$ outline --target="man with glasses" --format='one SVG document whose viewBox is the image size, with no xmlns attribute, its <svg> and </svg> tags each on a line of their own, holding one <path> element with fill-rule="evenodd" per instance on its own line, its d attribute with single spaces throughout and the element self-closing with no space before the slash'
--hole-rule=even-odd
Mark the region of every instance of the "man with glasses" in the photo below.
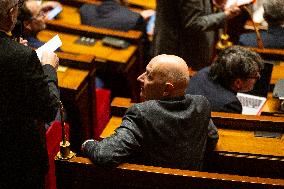
<svg viewBox="0 0 284 189">
<path fill-rule="evenodd" d="M 20 10 L 20 12 L 18 18 L 22 23 L 23 27 L 22 29 L 23 31 L 22 35 L 28 42 L 28 46 L 35 48 L 38 48 L 40 47 L 45 43 L 39 40 L 36 37 L 38 33 L 39 32 L 45 29 L 46 27 L 45 21 L 46 13 L 40 9 L 40 5 L 34 4 L 37 2 L 35 1 L 25 1 L 23 5 Z M 39 6 L 36 9 L 35 5 Z"/>
<path fill-rule="evenodd" d="M 212 111 L 238 113 L 242 113 L 242 106 L 240 102 L 236 96 L 238 92 L 247 92 L 252 90 L 256 82 L 260 77 L 260 73 L 264 66 L 262 60 L 258 54 L 247 49 L 239 46 L 233 46 L 224 50 L 219 54 L 217 58 L 210 67 L 206 67 L 201 70 L 194 76 L 191 79 L 187 89 L 187 93 L 191 94 L 202 95 L 206 97 L 211 103 Z"/>
<path fill-rule="evenodd" d="M 17 0 L 0 0 L 0 91 L 0 171 L 0 189 L 13 188 L 35 188 L 37 189 L 44 188 L 44 178 L 48 168 L 48 160 L 45 141 L 45 130 L 44 125 L 37 123 L 53 121 L 59 107 L 59 95 L 56 72 L 58 65 L 58 58 L 53 52 L 44 52 L 41 60 L 39 60 L 35 51 L 11 39 L 9 35 L 17 20 L 18 10 L 22 2 Z"/>
</svg>

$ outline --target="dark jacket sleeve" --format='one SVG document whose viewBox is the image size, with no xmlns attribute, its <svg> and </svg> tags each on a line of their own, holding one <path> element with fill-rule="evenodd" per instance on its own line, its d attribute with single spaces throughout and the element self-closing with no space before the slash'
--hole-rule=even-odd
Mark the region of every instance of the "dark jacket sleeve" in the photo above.
<svg viewBox="0 0 284 189">
<path fill-rule="evenodd" d="M 57 111 L 59 107 L 59 92 L 57 83 L 57 79 L 56 70 L 50 65 L 46 65 L 42 66 L 35 52 L 33 50 L 28 59 L 27 64 L 29 65 L 24 66 L 24 74 L 23 78 L 25 79 L 26 85 L 26 103 L 27 103 L 26 107 L 29 107 L 30 113 L 34 119 L 40 119 L 43 121 L 47 122 L 51 121 L 55 118 Z"/>
<path fill-rule="evenodd" d="M 116 129 L 114 134 L 107 138 L 106 138 L 99 142 L 94 140 L 90 140 L 83 144 L 82 149 L 85 155 L 91 159 L 95 163 L 103 165 L 115 165 L 120 163 L 126 161 L 129 156 L 141 146 L 142 136 L 141 130 L 139 129 L 139 125 L 144 123 L 137 108 L 131 107 L 126 113 L 124 117 L 120 126 Z"/>
<path fill-rule="evenodd" d="M 180 17 L 182 20 L 183 26 L 190 34 L 191 32 L 206 31 L 213 30 L 221 27 L 225 22 L 225 14 L 224 12 L 220 12 L 211 14 L 206 13 L 206 10 L 204 10 L 208 8 L 204 6 L 210 6 L 209 0 L 208 1 L 209 4 L 204 3 L 204 1 L 198 0 L 180 0 L 178 4 L 178 9 L 182 11 L 180 13 Z"/>
<path fill-rule="evenodd" d="M 219 111 L 231 113 L 236 113 L 241 114 L 242 112 L 242 106 L 240 102 L 239 101 L 235 101 L 230 103 L 229 103 L 222 107 L 223 108 Z"/>
</svg>

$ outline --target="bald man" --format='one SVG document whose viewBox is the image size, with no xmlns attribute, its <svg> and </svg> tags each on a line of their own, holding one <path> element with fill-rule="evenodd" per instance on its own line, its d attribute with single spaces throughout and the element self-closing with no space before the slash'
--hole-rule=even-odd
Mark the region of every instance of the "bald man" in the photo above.
<svg viewBox="0 0 284 189">
<path fill-rule="evenodd" d="M 159 55 L 152 59 L 146 68 L 146 72 L 139 76 L 138 80 L 141 84 L 141 97 L 147 101 L 138 103 L 129 108 L 125 115 L 119 128 L 116 129 L 115 134 L 99 142 L 94 140 L 88 140 L 83 143 L 82 148 L 84 154 L 91 159 L 94 163 L 104 165 L 115 165 L 123 162 L 127 162 L 173 168 L 197 170 L 201 170 L 205 152 L 209 146 L 211 150 L 217 142 L 218 138 L 217 130 L 210 118 L 210 104 L 204 97 L 200 96 L 185 95 L 185 90 L 188 83 L 188 68 L 186 62 L 182 59 L 176 56 L 170 55 Z"/>
</svg>

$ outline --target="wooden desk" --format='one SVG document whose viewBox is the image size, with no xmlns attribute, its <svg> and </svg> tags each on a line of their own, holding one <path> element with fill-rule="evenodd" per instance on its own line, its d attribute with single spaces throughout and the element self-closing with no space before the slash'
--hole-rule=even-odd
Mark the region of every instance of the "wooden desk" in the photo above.
<svg viewBox="0 0 284 189">
<path fill-rule="evenodd" d="M 219 140 L 213 155 L 208 158 L 209 163 L 207 169 L 211 171 L 221 172 L 228 173 L 233 173 L 237 172 L 241 175 L 260 176 L 266 176 L 280 178 L 284 178 L 283 170 L 284 166 L 284 139 L 283 135 L 280 139 L 274 138 L 254 137 L 254 131 L 249 131 L 237 130 L 221 128 L 217 125 L 219 133 Z M 113 134 L 115 129 L 121 124 L 122 118 L 113 116 L 110 120 L 105 129 L 102 133 L 100 137 L 105 138 Z M 274 168 L 267 170 L 266 169 L 269 164 Z M 251 165 L 255 165 L 251 169 L 247 167 Z"/>
<path fill-rule="evenodd" d="M 128 48 L 124 49 L 117 49 L 110 47 L 105 46 L 103 45 L 101 40 L 97 40 L 94 46 L 90 46 L 77 44 L 74 42 L 81 37 L 81 36 L 48 30 L 44 30 L 40 32 L 39 32 L 37 36 L 41 41 L 46 42 L 56 35 L 57 34 L 58 34 L 63 43 L 61 47 L 61 48 L 64 52 L 68 52 L 77 54 L 81 54 L 92 55 L 96 57 L 96 60 L 106 61 L 110 61 L 122 64 L 127 64 L 134 55 L 137 49 L 137 45 L 130 45 Z"/>
<path fill-rule="evenodd" d="M 268 189 L 284 188 L 284 179 L 277 179 L 253 177 L 214 173 L 164 168 L 158 167 L 124 163 L 116 167 L 110 168 L 97 166 L 91 162 L 89 159 L 81 157 L 75 157 L 69 160 L 65 161 L 56 159 L 55 162 L 56 166 L 57 186 L 58 188 L 71 189 L 87 189 L 91 188 L 102 189 L 148 189 L 171 189 L 175 188 L 182 189 L 186 189 L 190 188 L 194 189 L 198 188 L 213 189 Z"/>
<path fill-rule="evenodd" d="M 280 79 L 284 79 L 284 62 L 280 62 L 278 65 L 274 65 L 273 68 L 271 78 L 270 84 L 276 85 L 274 84 Z"/>
<path fill-rule="evenodd" d="M 243 154 L 260 154 L 270 156 L 280 156 L 284 158 L 284 136 L 280 139 L 259 137 L 254 137 L 254 132 L 252 131 L 233 130 L 231 129 L 218 128 L 219 133 L 220 137 L 215 151 L 224 152 L 233 152 Z M 100 137 L 105 138 L 113 134 L 115 129 L 121 124 L 123 118 L 113 116 L 110 120 L 104 131 L 102 133 Z"/>
<path fill-rule="evenodd" d="M 127 3 L 130 5 L 138 6 L 143 8 L 146 9 L 151 9 L 155 10 L 156 8 L 156 1 L 154 0 L 127 0 Z"/>
<path fill-rule="evenodd" d="M 95 113 L 95 102 L 92 95 L 92 85 L 89 79 L 90 72 L 86 70 L 80 70 L 72 68 L 68 68 L 63 72 L 57 71 L 61 99 L 67 113 L 67 121 L 70 126 L 70 140 L 72 148 L 76 152 L 80 150 L 80 147 L 83 141 L 92 137 L 93 121 Z"/>
</svg>

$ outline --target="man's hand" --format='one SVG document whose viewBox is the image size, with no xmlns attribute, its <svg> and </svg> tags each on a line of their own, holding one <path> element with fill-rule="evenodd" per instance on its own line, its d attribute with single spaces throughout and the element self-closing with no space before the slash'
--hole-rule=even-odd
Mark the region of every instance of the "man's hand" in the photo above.
<svg viewBox="0 0 284 189">
<path fill-rule="evenodd" d="M 237 4 L 235 4 L 225 9 L 224 12 L 226 16 L 227 19 L 229 19 L 233 18 L 241 13 L 241 10 Z"/>
<path fill-rule="evenodd" d="M 23 37 L 20 37 L 19 42 L 21 44 L 25 46 L 28 46 L 28 41 L 27 40 L 22 38 Z"/>
<path fill-rule="evenodd" d="M 55 53 L 54 52 L 50 52 L 44 51 L 42 55 L 41 64 L 44 65 L 48 64 L 52 66 L 57 70 L 58 68 L 59 63 L 59 59 Z"/>
</svg>

